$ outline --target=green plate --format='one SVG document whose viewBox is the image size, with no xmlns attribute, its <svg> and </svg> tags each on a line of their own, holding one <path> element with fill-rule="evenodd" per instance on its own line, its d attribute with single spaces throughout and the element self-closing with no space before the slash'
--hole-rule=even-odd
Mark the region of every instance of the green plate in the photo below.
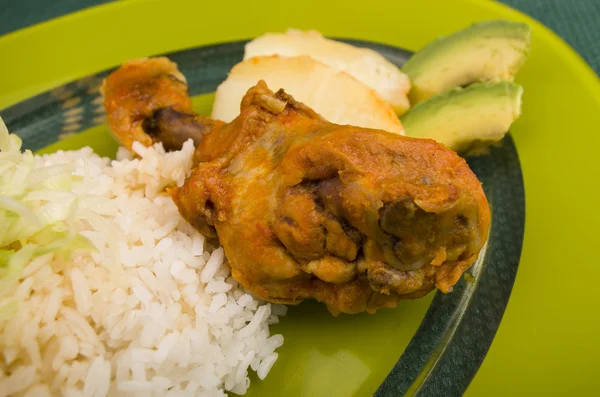
<svg viewBox="0 0 600 397">
<path fill-rule="evenodd" d="M 521 177 L 515 146 L 519 151 L 527 195 L 527 216 L 523 254 L 511 302 L 485 363 L 468 391 L 474 395 L 500 395 L 515 389 L 526 395 L 591 391 L 595 359 L 600 352 L 593 313 L 600 301 L 592 291 L 600 272 L 591 251 L 600 217 L 592 205 L 598 192 L 594 152 L 600 140 L 594 130 L 600 123 L 600 85 L 595 75 L 566 45 L 539 24 L 503 6 L 485 1 L 451 1 L 391 2 L 354 8 L 346 2 L 321 2 L 305 0 L 300 7 L 284 2 L 261 2 L 261 7 L 247 3 L 221 5 L 191 2 L 131 1 L 111 4 L 77 13 L 0 38 L 0 108 L 12 131 L 23 135 L 29 147 L 37 149 L 102 121 L 101 103 L 97 99 L 98 76 L 80 80 L 112 67 L 129 58 L 171 52 L 188 76 L 194 75 L 193 94 L 211 92 L 229 67 L 241 56 L 238 40 L 289 27 L 316 28 L 331 36 L 360 39 L 400 64 L 407 54 L 397 48 L 417 49 L 438 35 L 450 33 L 480 19 L 507 18 L 524 21 L 533 25 L 532 55 L 517 80 L 525 87 L 524 116 L 514 125 L 513 136 L 490 156 L 469 160 L 483 182 L 493 207 L 492 233 L 485 257 L 474 269 L 475 283 L 462 283 L 453 294 L 431 298 L 402 303 L 398 308 L 376 314 L 331 318 L 320 305 L 308 303 L 293 309 L 276 329 L 287 337 L 278 362 L 265 382 L 254 379 L 249 395 L 322 396 L 419 394 L 424 395 L 457 395 L 464 391 L 488 349 L 508 300 L 520 252 L 523 212 Z M 115 146 L 102 125 L 53 145 L 51 150 L 91 145 L 104 155 L 114 154 Z M 196 97 L 196 109 L 205 113 L 210 107 L 211 96 Z M 371 44 L 380 41 L 393 47 Z M 52 88 L 51 93 L 33 96 Z M 235 41 L 225 45 L 205 45 Z"/>
<path fill-rule="evenodd" d="M 470 165 L 482 182 L 493 209 L 490 236 L 484 256 L 470 269 L 474 281 L 458 283 L 451 295 L 437 294 L 422 320 L 428 299 L 402 303 L 398 309 L 379 312 L 376 316 L 366 314 L 334 318 L 318 303 L 306 302 L 290 310 L 288 316 L 272 331 L 283 333 L 287 342 L 280 351 L 281 358 L 266 382 L 255 382 L 250 394 L 260 395 L 272 391 L 287 395 L 316 395 L 339 396 L 370 394 L 377 388 L 376 395 L 388 396 L 417 391 L 422 395 L 433 395 L 442 388 L 447 392 L 462 393 L 479 366 L 493 338 L 505 308 L 518 266 L 524 227 L 524 195 L 518 157 L 512 140 L 507 136 L 500 148 L 494 148 L 488 156 L 469 159 Z M 102 155 L 115 156 L 116 145 L 103 122 L 104 117 L 103 100 L 99 93 L 101 81 L 109 72 L 101 72 L 37 96 L 6 109 L 3 113 L 10 130 L 22 137 L 24 146 L 43 153 L 89 145 Z M 195 95 L 195 111 L 209 115 L 215 89 L 227 76 L 228 71 L 243 58 L 245 40 L 165 54 L 176 63 L 187 78 L 191 95 Z M 395 47 L 355 40 L 344 40 L 358 46 L 365 46 L 378 51 L 400 67 L 411 54 Z M 454 379 L 451 387 L 442 386 L 449 375 Z M 353 377 L 347 378 L 348 371 L 352 371 Z"/>
</svg>

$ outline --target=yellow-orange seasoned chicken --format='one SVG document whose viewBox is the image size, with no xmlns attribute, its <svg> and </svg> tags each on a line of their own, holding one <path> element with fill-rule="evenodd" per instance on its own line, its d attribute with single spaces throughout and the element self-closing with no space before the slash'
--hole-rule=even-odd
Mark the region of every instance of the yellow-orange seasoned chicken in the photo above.
<svg viewBox="0 0 600 397">
<path fill-rule="evenodd" d="M 145 143 L 165 139 L 173 149 L 192 136 L 197 144 L 195 168 L 182 187 L 170 191 L 183 217 L 205 235 L 218 238 L 224 249 L 234 276 L 242 285 L 259 297 L 271 302 L 293 304 L 312 298 L 324 302 L 332 313 L 354 313 L 395 306 L 399 299 L 421 297 L 436 287 L 448 293 L 465 270 L 475 261 L 487 237 L 490 220 L 489 207 L 480 183 L 462 158 L 452 151 L 431 140 L 409 138 L 382 131 L 332 124 L 282 90 L 272 93 L 263 81 L 249 90 L 242 102 L 240 115 L 231 123 L 225 124 L 192 114 L 181 106 L 180 83 L 175 66 L 159 76 L 144 71 L 144 63 L 137 63 L 138 72 L 126 65 L 112 74 L 105 83 L 107 111 L 127 113 L 142 108 L 146 110 L 140 124 Z M 148 88 L 147 79 L 164 79 L 164 73 L 174 75 L 172 97 L 166 91 L 155 95 L 172 100 L 153 102 L 153 93 L 135 93 L 135 87 Z M 139 130 L 110 122 L 115 135 L 128 146 Z M 131 91 L 127 94 L 117 86 L 127 80 Z M 146 61 L 170 63 L 165 58 Z M 170 90 L 164 85 L 153 85 L 160 89 Z"/>
</svg>

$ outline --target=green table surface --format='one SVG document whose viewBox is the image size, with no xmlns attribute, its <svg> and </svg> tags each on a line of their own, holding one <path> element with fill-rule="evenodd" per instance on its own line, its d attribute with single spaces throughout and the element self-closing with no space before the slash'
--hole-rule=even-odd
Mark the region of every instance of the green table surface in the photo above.
<svg viewBox="0 0 600 397">
<path fill-rule="evenodd" d="M 594 381 L 589 379 L 600 367 L 600 359 L 593 357 L 582 358 L 581 364 L 581 375 L 576 379 L 559 379 L 562 366 L 568 363 L 573 366 L 573 357 L 558 357 L 552 353 L 553 343 L 571 345 L 581 353 L 580 341 L 575 339 L 547 341 L 547 353 L 539 357 L 527 357 L 528 351 L 517 352 L 510 348 L 512 344 L 518 345 L 519 332 L 513 327 L 509 330 L 501 325 L 495 340 L 486 359 L 467 392 L 468 396 L 510 395 L 527 396 L 542 395 L 536 392 L 541 389 L 545 390 L 544 395 L 548 395 L 548 388 L 538 387 L 540 382 L 549 382 L 557 386 L 555 395 L 565 395 L 565 390 L 573 390 L 567 395 L 595 395 L 590 388 Z M 504 3 L 533 17 L 552 29 L 574 48 L 590 65 L 599 74 L 600 71 L 600 0 L 503 0 Z M 108 2 L 104 0 L 0 0 L 0 35 L 57 17 L 84 8 Z M 507 355 L 514 355 L 515 371 L 531 371 L 531 377 L 514 374 L 506 370 Z M 548 374 L 540 373 L 535 364 L 537 360 L 551 360 L 551 365 L 546 361 L 542 366 Z M 510 302 L 504 322 L 516 321 L 510 316 Z M 541 339 L 545 329 L 533 330 L 527 329 L 527 333 L 539 333 Z M 556 289 L 556 294 L 569 294 L 569 291 L 559 291 L 557 286 L 547 286 Z M 600 312 L 599 308 L 590 308 L 589 316 L 594 316 L 593 311 Z M 532 306 L 532 317 L 535 317 L 535 308 Z M 575 331 L 569 334 L 571 338 L 578 333 Z M 518 290 L 523 294 L 523 286 Z M 517 276 L 517 288 L 519 283 Z"/>
</svg>

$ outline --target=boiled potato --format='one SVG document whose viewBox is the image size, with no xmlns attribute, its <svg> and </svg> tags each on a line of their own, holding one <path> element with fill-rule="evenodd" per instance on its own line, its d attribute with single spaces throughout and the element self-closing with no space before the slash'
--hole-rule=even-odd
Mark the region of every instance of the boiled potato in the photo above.
<svg viewBox="0 0 600 397">
<path fill-rule="evenodd" d="M 282 88 L 297 100 L 306 104 L 329 121 L 337 124 L 358 126 L 383 130 L 403 134 L 402 126 L 391 105 L 381 98 L 378 93 L 345 72 L 336 70 L 308 56 L 289 57 L 273 56 L 261 56 L 247 59 L 233 67 L 227 79 L 217 88 L 212 117 L 227 122 L 232 121 L 240 112 L 240 103 L 246 91 L 260 80 L 264 80 L 272 91 Z"/>
<path fill-rule="evenodd" d="M 377 52 L 370 49 L 360 48 L 348 44 L 325 38 L 318 31 L 302 31 L 290 28 L 286 33 L 268 33 L 257 38 L 248 43 L 245 48 L 245 60 L 257 56 L 277 55 L 288 57 L 307 55 L 331 67 L 336 71 L 344 71 L 373 89 L 385 100 L 390 103 L 396 112 L 400 115 L 407 111 L 409 107 L 408 94 L 411 87 L 409 78 L 394 65 Z"/>
</svg>

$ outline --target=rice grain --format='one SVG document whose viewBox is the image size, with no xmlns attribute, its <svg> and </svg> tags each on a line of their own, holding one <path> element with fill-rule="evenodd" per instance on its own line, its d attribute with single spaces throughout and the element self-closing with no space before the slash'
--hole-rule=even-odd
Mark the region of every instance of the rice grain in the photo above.
<svg viewBox="0 0 600 397">
<path fill-rule="evenodd" d="M 213 249 L 205 244 L 205 238 L 182 219 L 164 187 L 182 184 L 193 162 L 193 145 L 188 141 L 180 151 L 166 153 L 160 144 L 149 148 L 134 143 L 134 151 L 141 157 L 135 159 L 120 149 L 117 162 L 99 157 L 89 148 L 35 157 L 35 168 L 51 167 L 44 171 L 50 179 L 37 181 L 49 185 L 29 195 L 26 200 L 46 200 L 49 208 L 62 200 L 74 203 L 72 227 L 91 241 L 97 252 L 75 251 L 68 260 L 49 253 L 27 262 L 17 286 L 0 294 L 0 301 L 15 298 L 19 304 L 17 312 L 7 320 L 0 320 L 0 345 L 3 361 L 0 374 L 0 396 L 166 396 L 226 396 L 225 391 L 244 394 L 250 385 L 249 371 L 256 370 L 259 378 L 264 378 L 277 358 L 275 351 L 284 341 L 280 335 L 270 336 L 269 325 L 286 313 L 284 307 L 265 303 L 246 293 L 232 277 L 222 248 Z M 52 172 L 66 167 L 79 176 L 70 188 L 62 190 L 52 186 Z"/>
</svg>

